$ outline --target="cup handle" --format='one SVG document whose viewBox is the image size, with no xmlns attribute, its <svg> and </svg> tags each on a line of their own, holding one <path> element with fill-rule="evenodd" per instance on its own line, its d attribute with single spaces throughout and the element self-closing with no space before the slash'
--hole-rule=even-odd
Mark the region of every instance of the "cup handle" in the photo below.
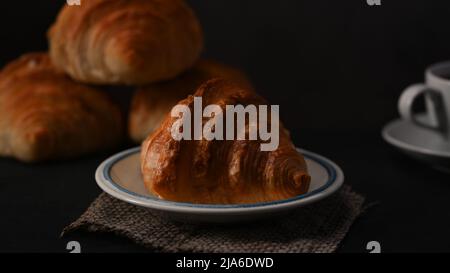
<svg viewBox="0 0 450 273">
<path fill-rule="evenodd" d="M 398 109 L 400 114 L 402 118 L 410 121 L 417 125 L 428 129 L 435 130 L 441 132 L 445 131 L 445 127 L 446 123 L 444 120 L 445 116 L 442 99 L 441 95 L 437 92 L 424 84 L 414 84 L 405 89 L 400 97 L 398 104 Z M 418 119 L 417 120 L 417 116 L 413 111 L 413 107 L 414 103 L 418 97 L 425 94 L 429 94 L 429 99 L 427 102 L 427 110 L 434 120 L 433 124 L 426 123 Z"/>
</svg>

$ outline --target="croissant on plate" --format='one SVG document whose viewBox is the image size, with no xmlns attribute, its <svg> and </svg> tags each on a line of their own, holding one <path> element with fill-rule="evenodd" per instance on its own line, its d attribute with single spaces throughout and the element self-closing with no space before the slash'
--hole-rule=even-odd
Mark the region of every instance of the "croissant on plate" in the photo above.
<svg viewBox="0 0 450 273">
<path fill-rule="evenodd" d="M 133 96 L 129 115 L 128 126 L 129 135 L 133 141 L 140 143 L 159 126 L 171 109 L 181 100 L 194 93 L 197 88 L 204 82 L 210 79 L 218 77 L 228 79 L 249 89 L 253 89 L 252 85 L 244 73 L 238 69 L 210 60 L 200 60 L 192 69 L 173 80 L 165 82 L 152 84 L 139 88 Z"/>
<path fill-rule="evenodd" d="M 65 5 L 60 12 L 55 23 L 48 32 L 51 58 L 56 66 L 78 81 L 95 84 L 125 84 L 129 85 L 144 84 L 173 78 L 193 65 L 198 58 L 203 46 L 202 30 L 196 16 L 184 0 L 88 0 L 77 6 Z"/>
<path fill-rule="evenodd" d="M 80 84 L 73 81 L 64 74 L 55 69 L 46 53 L 29 53 L 7 65 L 0 73 L 0 155 L 13 157 L 25 161 L 38 161 L 52 159 L 73 157 L 100 150 L 106 149 L 118 144 L 122 136 L 122 119 L 119 110 L 109 99 L 106 95 L 95 89 Z"/>
<path fill-rule="evenodd" d="M 146 188 L 152 193 L 164 199 L 175 201 L 208 204 L 232 204 L 261 202 L 279 200 L 288 198 L 305 193 L 309 189 L 310 178 L 304 158 L 296 150 L 290 139 L 289 133 L 280 125 L 279 146 L 275 151 L 260 151 L 260 141 L 250 140 L 185 140 L 177 141 L 172 138 L 171 127 L 177 119 L 168 115 L 161 125 L 142 145 L 141 160 L 141 169 Z M 193 111 L 194 96 L 203 98 L 203 105 L 217 104 L 224 110 L 225 105 L 250 104 L 258 105 L 265 104 L 264 100 L 255 93 L 230 82 L 220 79 L 213 79 L 202 85 L 195 93 L 178 103 L 187 106 Z"/>
</svg>

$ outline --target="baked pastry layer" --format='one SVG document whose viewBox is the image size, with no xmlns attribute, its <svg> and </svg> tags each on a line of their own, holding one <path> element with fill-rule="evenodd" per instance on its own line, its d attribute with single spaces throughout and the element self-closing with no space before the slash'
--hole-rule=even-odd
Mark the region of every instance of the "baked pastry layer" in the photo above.
<svg viewBox="0 0 450 273">
<path fill-rule="evenodd" d="M 192 69 L 173 80 L 149 85 L 139 88 L 133 96 L 129 115 L 128 126 L 129 137 L 136 143 L 140 143 L 159 126 L 171 109 L 181 100 L 194 93 L 197 88 L 203 83 L 210 79 L 218 77 L 228 79 L 243 86 L 248 89 L 254 89 L 246 76 L 242 71 L 220 63 L 210 60 L 200 60 Z"/>
<path fill-rule="evenodd" d="M 122 117 L 119 110 L 109 99 L 105 94 L 100 91 L 75 82 L 61 72 L 55 69 L 47 53 L 31 53 L 23 56 L 7 65 L 0 73 L 0 156 L 7 156 L 30 162 L 79 156 L 92 152 L 110 148 L 119 143 L 123 133 Z"/>
<path fill-rule="evenodd" d="M 296 150 L 291 141 L 288 131 L 280 124 L 279 145 L 276 150 L 264 152 L 260 150 L 261 140 L 185 140 L 177 141 L 172 138 L 171 129 L 173 125 L 179 119 L 173 117 L 169 114 L 159 128 L 149 136 L 142 146 L 141 157 L 141 168 L 145 185 L 148 190 L 161 198 L 174 201 L 207 204 L 225 204 L 252 203 L 279 200 L 306 193 L 309 187 L 310 179 L 304 158 Z M 189 107 L 193 113 L 194 97 L 202 97 L 203 105 L 217 104 L 224 110 L 226 105 L 259 105 L 266 104 L 264 100 L 255 93 L 230 82 L 219 79 L 213 79 L 202 85 L 196 92 L 194 96 L 189 96 L 178 103 Z M 203 122 L 209 121 L 204 118 Z"/>
<path fill-rule="evenodd" d="M 48 32 L 51 58 L 56 66 L 78 81 L 94 84 L 125 84 L 129 85 L 144 84 L 170 79 L 191 67 L 197 61 L 203 46 L 203 39 L 200 25 L 194 13 L 183 0 L 89 0 L 84 2 L 79 6 L 73 6 L 65 5 L 60 12 L 55 23 Z"/>
</svg>

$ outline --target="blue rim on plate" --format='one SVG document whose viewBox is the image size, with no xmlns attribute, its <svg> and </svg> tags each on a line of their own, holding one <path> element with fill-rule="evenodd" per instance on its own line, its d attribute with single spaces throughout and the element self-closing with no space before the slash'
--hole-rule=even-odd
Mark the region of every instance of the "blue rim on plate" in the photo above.
<svg viewBox="0 0 450 273">
<path fill-rule="evenodd" d="M 322 186 L 310 192 L 287 199 L 277 201 L 248 204 L 230 204 L 222 205 L 198 204 L 169 201 L 150 196 L 142 195 L 128 190 L 117 184 L 111 176 L 111 170 L 115 163 L 126 157 L 139 152 L 141 147 L 135 147 L 116 154 L 105 161 L 98 167 L 96 174 L 97 182 L 101 188 L 110 194 L 116 197 L 112 191 L 105 186 L 111 186 L 113 191 L 127 194 L 132 197 L 161 205 L 169 207 L 208 209 L 235 209 L 258 208 L 289 205 L 297 201 L 315 197 L 320 194 L 324 197 L 336 191 L 342 184 L 344 180 L 342 170 L 335 164 L 329 160 L 317 154 L 301 149 L 297 149 L 305 157 L 319 164 L 327 171 L 329 178 L 327 182 Z M 107 185 L 98 182 L 99 179 L 102 181 L 107 182 Z M 136 204 L 143 205 L 138 202 L 134 202 L 133 200 L 128 200 Z"/>
</svg>

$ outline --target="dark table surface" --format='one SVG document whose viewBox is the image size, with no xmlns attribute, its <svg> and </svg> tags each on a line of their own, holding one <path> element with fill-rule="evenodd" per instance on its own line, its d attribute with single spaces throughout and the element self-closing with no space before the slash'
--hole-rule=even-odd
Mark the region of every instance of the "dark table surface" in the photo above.
<svg viewBox="0 0 450 273">
<path fill-rule="evenodd" d="M 450 183 L 449 175 L 437 171 L 407 158 L 383 142 L 378 131 L 368 132 L 306 130 L 302 132 L 293 132 L 293 137 L 296 143 L 306 149 L 325 155 L 341 166 L 345 173 L 347 183 L 366 197 L 368 203 L 377 203 L 355 222 L 339 249 L 339 252 L 365 252 L 367 242 L 374 240 L 379 241 L 384 252 L 412 251 L 450 251 L 450 213 L 449 209 Z M 109 155 L 105 154 L 82 159 L 63 162 L 34 165 L 27 165 L 8 159 L 0 159 L 0 208 L 2 219 L 0 227 L 0 251 L 65 252 L 67 241 L 76 240 L 81 243 L 83 252 L 138 252 L 147 250 L 124 239 L 107 234 L 91 234 L 84 232 L 78 232 L 63 238 L 59 237 L 61 230 L 83 212 L 101 191 L 94 182 L 94 172 L 99 163 Z"/>
<path fill-rule="evenodd" d="M 380 132 L 383 125 L 397 116 L 396 106 L 398 98 L 403 89 L 410 84 L 423 81 L 423 71 L 430 64 L 450 58 L 450 38 L 448 24 L 450 5 L 448 0 L 411 0 L 381 1 L 382 6 L 369 6 L 366 0 L 337 1 L 333 0 L 284 0 L 280 1 L 248 0 L 189 0 L 203 26 L 205 39 L 204 57 L 218 60 L 242 69 L 250 76 L 258 91 L 272 103 L 280 105 L 281 117 L 292 133 L 296 145 L 329 157 L 342 167 L 346 176 L 346 182 L 376 205 L 355 223 L 340 247 L 339 252 L 365 252 L 367 241 L 379 241 L 383 251 L 450 251 L 450 175 L 439 172 L 405 157 L 382 141 Z M 77 233 L 65 238 L 59 238 L 60 231 L 83 212 L 101 191 L 94 182 L 94 170 L 110 153 L 70 161 L 27 165 L 8 159 L 0 159 L 0 251 L 48 251 L 65 252 L 66 243 L 71 240 L 80 240 L 84 252 L 117 251 L 147 251 L 123 239 L 110 235 Z M 46 32 L 65 0 L 57 1 L 28 1 L 24 9 L 22 1 L 5 1 L 0 10 L 0 66 L 27 52 L 47 49 Z"/>
</svg>

